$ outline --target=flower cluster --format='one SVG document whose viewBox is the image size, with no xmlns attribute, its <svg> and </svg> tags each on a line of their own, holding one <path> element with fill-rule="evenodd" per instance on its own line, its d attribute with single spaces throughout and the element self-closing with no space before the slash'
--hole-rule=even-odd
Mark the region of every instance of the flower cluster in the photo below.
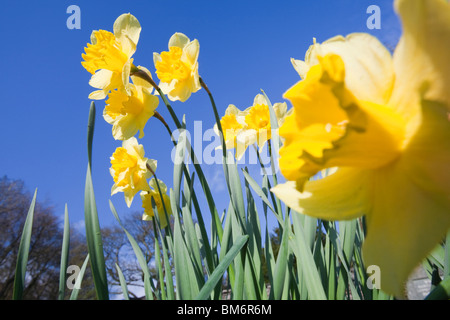
<svg viewBox="0 0 450 320">
<path fill-rule="evenodd" d="M 232 104 L 229 105 L 220 121 L 227 149 L 236 149 L 235 156 L 237 160 L 241 159 L 249 145 L 257 144 L 260 149 L 271 139 L 272 133 L 270 114 L 268 102 L 263 94 L 259 94 L 254 97 L 253 105 L 242 111 Z M 282 125 L 285 119 L 292 111 L 287 109 L 287 103 L 273 103 L 273 107 L 278 126 Z M 214 127 L 216 134 L 219 135 L 219 130 L 217 124 Z"/>
<path fill-rule="evenodd" d="M 106 122 L 112 125 L 112 135 L 115 140 L 122 141 L 122 146 L 117 148 L 111 157 L 111 163 L 110 172 L 114 182 L 111 193 L 124 192 L 126 206 L 130 207 L 135 195 L 140 192 L 144 210 L 143 220 L 148 220 L 154 216 L 151 200 L 155 201 L 162 226 L 167 226 L 166 215 L 161 213 L 163 206 L 166 214 L 172 214 L 170 205 L 160 205 L 168 202 L 167 188 L 163 182 L 159 180 L 160 188 L 156 188 L 155 178 L 148 182 L 151 177 L 155 176 L 156 160 L 146 158 L 143 147 L 136 138 L 137 133 L 139 139 L 144 138 L 144 129 L 149 119 L 157 114 L 156 109 L 159 103 L 158 95 L 154 93 L 154 85 L 150 71 L 142 66 L 134 66 L 133 61 L 133 56 L 136 51 L 142 27 L 136 17 L 128 13 L 120 15 L 113 24 L 113 32 L 98 30 L 92 32 L 91 39 L 82 55 L 82 66 L 92 75 L 89 84 L 96 89 L 89 95 L 90 99 L 98 100 L 105 99 L 105 107 L 103 113 L 103 117 Z M 159 89 L 173 101 L 178 100 L 185 102 L 192 93 L 197 91 L 201 88 L 199 80 L 197 59 L 199 52 L 199 44 L 197 40 L 190 41 L 184 34 L 176 33 L 169 39 L 169 52 L 154 53 L 154 62 L 157 76 L 160 80 Z"/>
</svg>

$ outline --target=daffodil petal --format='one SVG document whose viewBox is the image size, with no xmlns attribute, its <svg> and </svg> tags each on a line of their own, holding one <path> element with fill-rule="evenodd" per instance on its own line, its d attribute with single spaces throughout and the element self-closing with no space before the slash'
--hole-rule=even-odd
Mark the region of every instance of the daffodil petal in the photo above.
<svg viewBox="0 0 450 320">
<path fill-rule="evenodd" d="M 178 47 L 183 49 L 190 41 L 190 40 L 186 35 L 182 33 L 176 32 L 177 33 L 173 34 L 169 40 L 169 45 L 168 43 L 169 48 L 173 46 Z"/>
<path fill-rule="evenodd" d="M 101 69 L 97 71 L 91 76 L 91 77 L 89 81 L 89 85 L 95 88 L 100 89 L 106 89 L 110 84 L 113 77 L 113 72 L 109 70 L 105 69 Z"/>
<path fill-rule="evenodd" d="M 419 107 L 420 91 L 424 84 L 427 88 L 425 99 L 444 102 L 450 110 L 450 91 L 448 86 L 450 82 L 450 61 L 449 57 L 450 47 L 450 4 L 444 0 L 421 0 L 411 1 L 399 0 L 395 2 L 395 7 L 401 18 L 404 32 L 394 53 L 394 64 L 396 79 L 391 105 L 395 106 L 406 116 L 413 116 Z"/>
<path fill-rule="evenodd" d="M 342 220 L 351 219 L 361 216 L 368 211 L 371 171 L 351 168 L 339 168 L 337 171 L 330 175 L 317 180 L 312 180 L 305 183 L 303 192 L 299 192 L 295 181 L 289 181 L 283 184 L 279 184 L 271 189 L 274 194 L 296 212 L 323 219 L 330 220 Z"/>
<path fill-rule="evenodd" d="M 448 117 L 447 106 L 441 103 L 427 100 L 422 100 L 421 124 L 414 135 L 409 142 L 403 154 L 402 161 L 402 165 L 416 185 L 420 187 L 437 201 L 448 207 L 450 216 L 450 121 Z"/>
<path fill-rule="evenodd" d="M 92 92 L 91 92 L 88 97 L 89 99 L 96 100 L 101 100 L 106 98 L 107 94 L 104 90 L 97 90 Z"/>
<path fill-rule="evenodd" d="M 377 38 L 365 33 L 354 33 L 345 37 L 339 36 L 334 37 L 320 44 L 314 44 L 308 50 L 305 56 L 305 61 L 307 65 L 312 66 L 318 63 L 318 56 L 324 56 L 328 54 L 335 54 L 341 57 L 344 63 L 346 72 L 345 77 L 345 82 L 347 87 L 357 99 L 369 101 L 380 104 L 386 104 L 391 95 L 395 78 L 391 54 L 382 44 Z M 301 72 L 305 72 L 305 66 L 301 66 Z"/>
<path fill-rule="evenodd" d="M 192 65 L 196 64 L 199 54 L 200 47 L 199 42 L 196 38 L 194 40 L 190 42 L 185 46 L 183 51 L 182 60 L 187 59 L 188 62 Z"/>
<path fill-rule="evenodd" d="M 153 87 L 148 81 L 137 76 L 131 76 L 132 81 L 134 85 L 138 86 L 143 87 L 150 91 L 150 94 L 153 90 Z M 144 71 L 151 79 L 152 77 L 150 71 L 146 68 L 142 66 L 137 66 L 138 69 Z"/>
<path fill-rule="evenodd" d="M 381 286 L 383 290 L 398 295 L 403 294 L 403 286 L 414 267 L 422 261 L 426 256 L 439 242 L 450 228 L 450 123 L 448 119 L 446 105 L 424 99 L 421 104 L 422 108 L 421 124 L 416 133 L 411 139 L 402 156 L 398 161 L 391 165 L 376 171 L 374 175 L 373 211 L 369 212 L 367 220 L 368 234 L 364 248 L 364 256 L 366 263 L 377 265 L 381 268 Z"/>
<path fill-rule="evenodd" d="M 150 188 L 151 186 L 159 195 L 158 186 L 159 183 L 159 188 L 161 189 L 161 193 L 164 194 L 168 193 L 167 192 L 167 187 L 165 183 L 162 180 L 158 179 L 158 183 L 157 185 L 156 180 L 155 178 L 152 178 L 149 183 Z"/>
<path fill-rule="evenodd" d="M 433 197 L 415 184 L 413 179 L 406 175 L 400 167 L 390 166 L 376 172 L 376 179 L 374 183 L 373 202 L 373 209 L 367 216 L 367 227 L 368 233 L 363 246 L 363 256 L 366 266 L 375 265 L 380 268 L 381 289 L 385 292 L 399 296 L 404 296 L 404 285 L 411 272 L 442 239 L 450 225 L 449 207 L 437 202 Z"/>
<path fill-rule="evenodd" d="M 253 104 L 253 106 L 258 105 L 267 105 L 267 101 L 263 94 L 257 94 L 254 99 Z"/>
<path fill-rule="evenodd" d="M 173 89 L 166 93 L 168 97 L 171 101 L 175 101 L 180 100 L 178 101 L 185 102 L 191 95 L 192 91 L 190 90 L 190 86 L 185 85 L 183 82 L 180 82 L 176 80 L 173 80 L 172 83 L 176 83 L 173 87 Z"/>
<path fill-rule="evenodd" d="M 115 140 L 125 140 L 135 135 L 141 128 L 137 126 L 137 124 L 134 116 L 132 115 L 124 115 L 117 119 L 114 123 L 112 129 L 112 134 Z"/>
<path fill-rule="evenodd" d="M 291 58 L 291 63 L 296 71 L 302 79 L 304 79 L 310 67 L 306 62 L 297 59 Z"/>
<path fill-rule="evenodd" d="M 114 23 L 113 28 L 114 34 L 117 39 L 121 43 L 123 52 L 129 57 L 131 57 L 135 51 L 140 36 L 141 28 L 139 21 L 133 15 L 129 14 L 123 14 L 118 17 Z"/>
</svg>

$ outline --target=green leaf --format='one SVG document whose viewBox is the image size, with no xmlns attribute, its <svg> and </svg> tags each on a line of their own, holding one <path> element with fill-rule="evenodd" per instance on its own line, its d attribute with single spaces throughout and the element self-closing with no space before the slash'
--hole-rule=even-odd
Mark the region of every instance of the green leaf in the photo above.
<svg viewBox="0 0 450 320">
<path fill-rule="evenodd" d="M 14 280 L 13 295 L 13 300 L 20 300 L 23 298 L 23 294 L 25 283 L 26 270 L 27 268 L 29 251 L 32 232 L 33 221 L 35 205 L 36 203 L 37 189 L 36 189 L 29 208 L 23 229 L 17 257 L 16 269 L 15 274 Z"/>
<path fill-rule="evenodd" d="M 196 273 L 184 238 L 185 235 L 178 215 L 175 215 L 174 223 L 173 242 L 173 257 L 175 273 L 177 299 L 186 300 L 190 300 L 198 294 L 199 290 Z M 175 198 L 172 190 L 171 189 L 171 201 Z"/>
<path fill-rule="evenodd" d="M 234 211 L 231 203 L 230 201 L 228 208 L 228 213 L 225 218 L 225 222 L 223 232 L 222 240 L 220 244 L 220 250 L 219 261 L 223 261 L 222 260 L 226 254 L 230 246 L 230 243 L 232 243 L 232 215 L 234 215 Z M 229 281 L 232 287 L 234 286 L 235 275 L 233 262 L 232 264 L 231 262 L 228 272 L 229 276 Z"/>
<path fill-rule="evenodd" d="M 425 299 L 426 300 L 449 300 L 450 298 L 450 277 L 447 277 L 447 278 L 440 282 L 428 295 Z"/>
<path fill-rule="evenodd" d="M 239 222 L 244 231 L 245 229 L 245 206 L 243 196 L 242 186 L 236 164 L 231 153 L 228 153 L 227 157 L 223 166 L 225 170 L 227 184 L 229 188 L 230 199 Z"/>
<path fill-rule="evenodd" d="M 202 286 L 204 282 L 202 269 L 202 264 L 201 260 L 199 243 L 193 220 L 187 203 L 185 203 L 182 208 L 183 223 L 185 228 L 185 237 L 186 247 L 188 251 L 190 258 L 192 262 L 192 266 L 195 271 L 196 277 L 198 281 L 199 286 Z"/>
<path fill-rule="evenodd" d="M 261 199 L 268 208 L 274 213 L 276 218 L 277 218 L 279 223 L 282 224 L 284 223 L 282 218 L 278 213 L 273 207 L 270 202 L 262 188 L 259 185 L 250 175 L 247 171 L 243 170 L 242 169 L 245 178 L 246 180 L 252 188 Z"/>
<path fill-rule="evenodd" d="M 69 299 L 72 300 L 77 300 L 78 295 L 80 288 L 81 290 L 81 285 L 89 259 L 89 255 L 88 253 L 79 272 L 76 279 L 71 295 Z"/>
<path fill-rule="evenodd" d="M 326 295 L 324 291 L 320 275 L 319 274 L 310 248 L 307 244 L 303 227 L 299 218 L 299 213 L 293 212 L 292 216 L 294 229 L 294 237 L 289 241 L 293 251 L 297 258 L 297 263 L 301 263 L 301 265 L 305 281 L 305 284 L 308 290 L 308 297 L 313 300 L 326 300 Z"/>
<path fill-rule="evenodd" d="M 109 296 L 108 287 L 104 257 L 103 247 L 94 192 L 91 173 L 92 163 L 92 147 L 94 127 L 95 117 L 95 105 L 92 101 L 89 116 L 88 127 L 88 131 L 87 135 L 88 139 L 88 164 L 85 187 L 84 208 L 85 219 L 86 237 L 91 266 L 97 298 L 100 300 L 108 300 Z"/>
<path fill-rule="evenodd" d="M 205 284 L 200 291 L 195 300 L 204 300 L 208 298 L 218 282 L 222 277 L 225 271 L 229 266 L 241 250 L 248 240 L 248 235 L 242 235 L 236 239 L 233 245 L 220 262 L 216 268 L 210 276 Z"/>
<path fill-rule="evenodd" d="M 288 240 L 289 242 L 290 224 L 290 220 L 288 214 L 285 218 L 284 225 L 282 232 L 282 237 L 280 246 L 277 258 L 275 267 L 273 288 L 274 294 L 273 298 L 276 300 L 280 300 L 282 296 L 284 288 L 285 280 L 286 276 L 288 276 L 288 272 L 287 267 L 288 263 L 289 247 Z"/>
<path fill-rule="evenodd" d="M 58 300 L 63 300 L 64 298 L 66 283 L 66 272 L 68 263 L 69 255 L 70 234 L 68 213 L 67 204 L 65 206 L 64 222 L 63 237 L 61 255 L 60 270 L 59 291 L 58 296 Z"/>
<path fill-rule="evenodd" d="M 127 284 L 123 274 L 118 264 L 116 263 L 115 262 L 115 266 L 118 273 L 120 285 L 121 285 L 123 295 L 125 300 L 129 300 L 129 292 L 128 294 Z"/>
<path fill-rule="evenodd" d="M 187 140 L 186 134 L 186 130 L 182 129 L 178 138 L 178 142 L 175 149 L 174 169 L 173 172 L 173 187 L 175 199 L 175 203 L 177 207 L 180 206 L 180 198 L 181 182 L 184 164 L 185 153 Z M 178 211 L 174 211 L 174 213 L 176 212 Z"/>
<path fill-rule="evenodd" d="M 88 144 L 87 142 L 88 158 L 88 163 L 91 168 L 92 168 L 92 150 L 93 138 L 95 122 L 96 109 L 95 108 L 95 104 L 92 100 L 90 107 L 88 122 L 88 129 L 87 138 Z"/>
<path fill-rule="evenodd" d="M 85 201 L 84 205 L 85 215 L 86 241 L 87 240 L 88 251 L 90 256 L 91 266 L 97 298 L 100 300 L 108 300 L 109 298 L 108 287 L 102 240 L 97 211 L 95 198 L 92 181 L 90 166 L 88 166 L 86 178 L 85 193 Z"/>
<path fill-rule="evenodd" d="M 151 288 L 151 276 L 148 267 L 147 262 L 142 251 L 137 242 L 134 238 L 126 229 L 123 225 L 111 200 L 109 200 L 110 208 L 114 216 L 125 233 L 132 247 L 144 275 L 144 285 L 146 297 L 149 300 L 153 300 L 153 296 Z"/>
</svg>

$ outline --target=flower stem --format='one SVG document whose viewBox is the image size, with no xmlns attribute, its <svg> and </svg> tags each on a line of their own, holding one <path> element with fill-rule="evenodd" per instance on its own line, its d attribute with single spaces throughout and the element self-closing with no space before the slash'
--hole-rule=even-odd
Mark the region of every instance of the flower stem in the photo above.
<svg viewBox="0 0 450 320">
<path fill-rule="evenodd" d="M 209 89 L 206 84 L 201 77 L 199 78 L 201 86 L 204 88 L 208 95 L 210 99 L 217 125 L 222 146 L 223 156 L 225 161 L 226 155 L 226 145 L 224 137 L 220 119 L 215 102 L 211 93 Z"/>
<path fill-rule="evenodd" d="M 218 215 L 217 208 L 215 204 L 214 199 L 204 174 L 200 165 L 196 157 L 193 149 L 188 140 L 187 139 L 188 148 L 190 148 L 190 153 L 192 162 L 197 173 L 207 200 L 208 205 L 211 213 L 212 218 L 215 223 L 220 243 L 222 240 L 223 231 L 220 219 Z M 178 119 L 173 109 L 170 104 L 165 95 L 160 88 L 147 73 L 135 67 L 131 71 L 131 75 L 137 76 L 147 81 L 154 87 L 161 97 L 173 120 L 176 126 L 179 130 L 184 129 L 181 123 Z M 176 144 L 169 126 L 164 121 L 163 124 L 168 131 L 174 144 Z M 190 184 L 190 177 L 188 172 L 186 168 L 184 168 L 184 171 L 187 182 Z M 194 205 L 199 211 L 199 207 L 194 192 L 193 195 Z M 212 266 L 212 261 L 209 261 L 209 265 Z M 158 118 L 161 122 L 161 118 Z M 202 216 L 199 214 L 200 218 Z"/>
</svg>

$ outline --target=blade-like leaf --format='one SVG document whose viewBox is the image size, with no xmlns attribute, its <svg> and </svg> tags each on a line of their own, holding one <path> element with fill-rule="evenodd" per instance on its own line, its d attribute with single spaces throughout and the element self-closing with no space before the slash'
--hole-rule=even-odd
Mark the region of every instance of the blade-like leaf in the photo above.
<svg viewBox="0 0 450 320">
<path fill-rule="evenodd" d="M 144 275 L 144 285 L 146 294 L 146 298 L 153 301 L 153 296 L 150 283 L 151 276 L 148 267 L 147 262 L 144 256 L 142 251 L 137 242 L 134 238 L 126 229 L 123 225 L 120 219 L 114 206 L 110 200 L 109 202 L 111 211 L 118 222 L 122 229 L 125 233 L 132 247 Z"/>
<path fill-rule="evenodd" d="M 19 247 L 17 258 L 16 268 L 14 280 L 13 295 L 13 300 L 21 300 L 23 297 L 23 293 L 25 285 L 25 279 L 29 253 L 33 222 L 34 212 L 36 200 L 37 193 L 37 189 L 36 189 L 29 208 L 23 229 L 20 242 Z"/>
<path fill-rule="evenodd" d="M 121 285 L 123 296 L 125 300 L 129 300 L 129 296 L 128 292 L 127 285 L 125 278 L 122 271 L 121 270 L 118 264 L 116 262 L 115 266 L 118 273 L 120 285 Z"/>
<path fill-rule="evenodd" d="M 64 297 L 66 284 L 66 273 L 68 262 L 69 254 L 70 236 L 69 221 L 67 205 L 66 203 L 65 208 L 64 221 L 63 238 L 61 254 L 60 271 L 59 290 L 58 299 L 63 301 Z"/>
<path fill-rule="evenodd" d="M 95 105 L 92 101 L 89 114 L 88 131 L 87 135 L 88 139 L 88 166 L 87 170 L 85 188 L 84 209 L 85 219 L 86 237 L 91 266 L 97 298 L 100 300 L 108 300 L 109 296 L 104 256 L 102 239 L 97 210 L 91 173 L 92 163 L 92 147 L 94 127 L 95 117 Z"/>
<path fill-rule="evenodd" d="M 235 241 L 233 245 L 227 253 L 220 262 L 207 281 L 200 291 L 196 298 L 198 300 L 203 300 L 208 298 L 215 287 L 217 283 L 222 277 L 225 271 L 232 262 L 243 247 L 247 243 L 248 239 L 248 235 L 242 235 Z"/>
<path fill-rule="evenodd" d="M 292 216 L 294 229 L 294 237 L 290 241 L 293 251 L 297 258 L 297 263 L 301 263 L 306 286 L 308 290 L 308 297 L 313 300 L 326 300 L 326 296 L 323 287 L 320 275 L 319 274 L 310 248 L 307 244 L 303 227 L 299 219 L 299 213 L 293 212 Z"/>
<path fill-rule="evenodd" d="M 276 300 L 280 300 L 284 289 L 285 279 L 288 274 L 287 265 L 288 261 L 289 247 L 288 243 L 289 239 L 290 227 L 290 220 L 288 215 L 286 215 L 284 225 L 282 232 L 282 237 L 280 246 L 276 262 L 275 270 L 274 275 L 274 286 L 273 284 L 274 298 Z"/>
<path fill-rule="evenodd" d="M 86 237 L 89 255 L 90 255 L 91 266 L 97 297 L 100 300 L 108 300 L 109 296 L 103 248 L 103 246 L 96 205 L 95 197 L 92 183 L 90 167 L 88 166 L 86 178 L 85 193 L 85 219 Z"/>
<path fill-rule="evenodd" d="M 71 295 L 69 299 L 72 300 L 77 300 L 78 295 L 80 288 L 81 290 L 81 285 L 89 259 L 89 254 L 88 254 L 85 259 L 81 268 L 77 276 Z"/>
</svg>

